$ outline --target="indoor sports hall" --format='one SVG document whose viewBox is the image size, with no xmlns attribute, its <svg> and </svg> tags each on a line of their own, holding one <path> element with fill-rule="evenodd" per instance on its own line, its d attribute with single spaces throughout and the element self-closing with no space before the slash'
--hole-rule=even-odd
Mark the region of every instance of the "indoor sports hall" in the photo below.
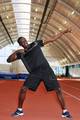
<svg viewBox="0 0 80 120">
<path fill-rule="evenodd" d="M 0 0 L 0 120 L 67 120 L 64 114 L 68 110 L 71 116 L 71 117 L 67 118 L 70 120 L 80 120 L 80 0 Z M 42 53 L 46 62 L 46 59 L 51 67 L 48 66 L 53 72 L 56 77 L 60 87 L 56 88 L 56 90 L 47 91 L 46 84 L 49 88 L 49 84 L 45 81 L 49 78 L 45 76 L 51 75 L 43 63 L 45 63 L 41 57 Z M 64 104 L 62 98 L 58 98 L 60 94 L 56 94 L 61 89 L 63 99 L 64 99 L 66 106 Z M 30 90 L 31 85 L 36 85 L 37 83 L 37 88 L 34 93 L 34 91 Z M 20 114 L 14 115 L 15 110 L 19 110 Z M 34 82 L 33 77 L 37 78 Z M 41 55 L 38 50 L 42 51 Z M 40 82 L 36 81 L 40 78 Z M 23 42 L 16 40 L 22 40 Z M 21 108 L 20 105 L 24 105 Z M 34 55 L 32 53 L 35 51 Z M 22 102 L 24 98 L 24 103 Z M 65 111 L 63 114 L 63 109 Z M 32 79 L 28 79 L 32 77 Z M 50 84 L 52 86 L 54 84 Z M 24 41 L 27 40 L 27 42 Z M 19 96 L 22 95 L 22 97 Z"/>
</svg>

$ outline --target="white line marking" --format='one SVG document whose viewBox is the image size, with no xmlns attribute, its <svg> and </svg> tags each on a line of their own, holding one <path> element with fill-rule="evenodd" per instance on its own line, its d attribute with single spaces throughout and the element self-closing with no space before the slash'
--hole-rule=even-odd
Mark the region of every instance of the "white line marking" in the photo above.
<svg viewBox="0 0 80 120">
<path fill-rule="evenodd" d="M 76 79 L 74 78 L 75 79 L 71 78 L 67 79 L 69 78 L 58 78 L 58 80 L 65 81 L 63 80 L 70 81 L 80 81 L 80 79 Z"/>
<path fill-rule="evenodd" d="M 63 84 L 71 88 L 73 88 L 77 90 L 80 90 L 79 88 L 73 87 L 64 83 Z"/>
<path fill-rule="evenodd" d="M 80 101 L 80 99 L 77 97 L 63 90 L 62 91 L 66 94 L 79 101 Z"/>
</svg>

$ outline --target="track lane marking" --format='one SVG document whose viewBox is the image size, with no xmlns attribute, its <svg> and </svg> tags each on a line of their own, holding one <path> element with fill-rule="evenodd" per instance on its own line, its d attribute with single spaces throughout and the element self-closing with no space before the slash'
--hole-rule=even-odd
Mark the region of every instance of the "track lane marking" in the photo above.
<svg viewBox="0 0 80 120">
<path fill-rule="evenodd" d="M 64 93 L 73 98 L 79 101 L 80 101 L 80 99 L 77 97 L 63 90 L 62 89 L 63 93 Z"/>
</svg>

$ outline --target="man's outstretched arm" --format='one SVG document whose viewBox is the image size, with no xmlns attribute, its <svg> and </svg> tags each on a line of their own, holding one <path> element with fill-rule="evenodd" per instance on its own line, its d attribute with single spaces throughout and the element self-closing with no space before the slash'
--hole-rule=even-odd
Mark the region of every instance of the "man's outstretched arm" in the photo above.
<svg viewBox="0 0 80 120">
<path fill-rule="evenodd" d="M 18 51 L 20 53 L 24 52 L 24 49 L 20 49 L 18 50 L 17 50 L 10 55 L 7 59 L 8 64 L 9 63 L 15 61 L 19 59 L 17 56 Z"/>
<path fill-rule="evenodd" d="M 50 39 L 44 41 L 44 45 L 48 44 L 49 43 L 53 42 L 58 39 L 66 33 L 68 33 L 72 31 L 70 28 L 68 29 L 67 29 L 61 32 L 54 36 Z"/>
</svg>

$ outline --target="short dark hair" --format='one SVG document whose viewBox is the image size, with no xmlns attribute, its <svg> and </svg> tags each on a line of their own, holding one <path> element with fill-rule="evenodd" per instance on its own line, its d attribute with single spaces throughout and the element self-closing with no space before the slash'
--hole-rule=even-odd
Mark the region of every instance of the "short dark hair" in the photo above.
<svg viewBox="0 0 80 120">
<path fill-rule="evenodd" d="M 19 37 L 17 41 L 19 44 L 21 40 L 21 39 L 25 37 Z"/>
</svg>

